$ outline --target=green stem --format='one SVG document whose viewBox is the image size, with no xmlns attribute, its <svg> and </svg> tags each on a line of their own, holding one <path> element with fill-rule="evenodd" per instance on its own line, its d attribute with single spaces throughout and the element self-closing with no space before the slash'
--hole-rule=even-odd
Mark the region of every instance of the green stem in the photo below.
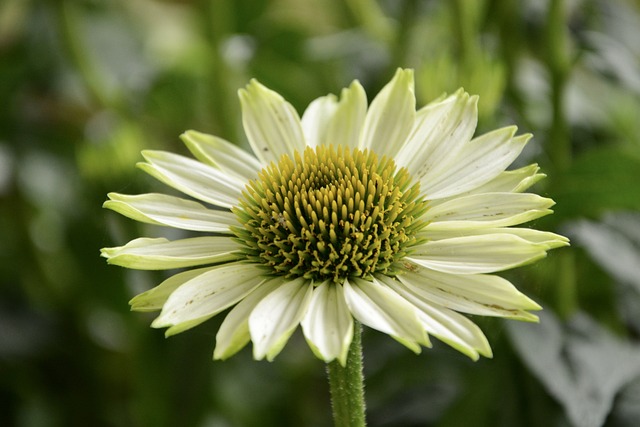
<svg viewBox="0 0 640 427">
<path fill-rule="evenodd" d="M 466 0 L 455 0 L 449 3 L 452 9 L 453 29 L 458 50 L 457 55 L 462 67 L 468 67 L 477 48 L 476 41 L 474 37 L 477 26 L 475 16 L 474 4 Z"/>
<path fill-rule="evenodd" d="M 568 27 L 564 0 L 551 0 L 549 7 L 546 33 L 547 55 L 546 60 L 551 79 L 551 96 L 552 120 L 547 140 L 547 152 L 552 164 L 554 174 L 560 174 L 565 172 L 570 168 L 572 161 L 572 150 L 569 126 L 565 116 L 565 91 L 571 68 L 571 62 L 568 37 Z M 561 274 L 558 279 L 556 299 L 558 305 L 557 310 L 562 317 L 567 318 L 577 310 L 578 304 L 578 293 L 575 258 L 570 251 L 563 251 L 559 256 Z"/>
<path fill-rule="evenodd" d="M 84 43 L 81 24 L 82 18 L 78 9 L 77 4 L 70 0 L 65 0 L 55 3 L 58 22 L 60 28 L 62 39 L 67 56 L 78 72 L 84 83 L 92 100 L 102 107 L 108 107 L 120 110 L 122 106 L 122 100 L 119 93 L 109 93 L 106 88 L 104 77 L 99 71 L 97 66 L 92 59 L 89 52 Z"/>
<path fill-rule="evenodd" d="M 564 0 L 551 0 L 548 13 L 546 34 L 547 48 L 547 65 L 551 78 L 551 95 L 552 121 L 549 134 L 547 150 L 556 172 L 568 169 L 571 163 L 571 142 L 564 109 L 565 89 L 571 66 L 569 52 L 567 30 L 568 26 L 565 14 Z"/>
<path fill-rule="evenodd" d="M 364 383 L 364 379 L 362 367 L 362 354 L 361 335 L 362 329 L 360 324 L 356 322 L 353 340 L 349 350 L 346 366 L 344 367 L 337 361 L 330 362 L 327 366 L 330 388 L 334 422 L 335 427 L 362 427 L 366 425 L 365 416 Z"/>
</svg>

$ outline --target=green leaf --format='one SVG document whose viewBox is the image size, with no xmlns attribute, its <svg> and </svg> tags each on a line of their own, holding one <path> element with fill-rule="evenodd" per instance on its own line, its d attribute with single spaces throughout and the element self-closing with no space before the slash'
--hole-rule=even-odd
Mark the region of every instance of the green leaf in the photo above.
<svg viewBox="0 0 640 427">
<path fill-rule="evenodd" d="M 585 248 L 593 260 L 619 282 L 632 285 L 640 292 L 640 214 L 623 212 L 606 214 L 602 222 L 583 220 L 573 222 L 567 225 L 566 232 L 572 237 L 572 241 Z"/>
<path fill-rule="evenodd" d="M 508 332 L 515 349 L 525 364 L 555 399 L 561 403 L 571 424 L 576 427 L 597 427 L 603 425 L 612 407 L 615 396 L 632 380 L 640 374 L 640 346 L 621 340 L 602 328 L 586 315 L 579 315 L 574 318 L 563 328 L 558 319 L 549 312 L 540 314 L 541 321 L 539 325 L 512 322 L 508 324 Z"/>
<path fill-rule="evenodd" d="M 554 209 L 556 213 L 555 219 L 582 216 L 596 217 L 606 211 L 624 209 L 640 209 L 640 155 L 636 152 L 629 151 L 619 147 L 603 147 L 589 150 L 576 159 L 570 169 L 564 174 L 554 177 L 556 181 L 552 196 L 557 203 Z"/>
</svg>

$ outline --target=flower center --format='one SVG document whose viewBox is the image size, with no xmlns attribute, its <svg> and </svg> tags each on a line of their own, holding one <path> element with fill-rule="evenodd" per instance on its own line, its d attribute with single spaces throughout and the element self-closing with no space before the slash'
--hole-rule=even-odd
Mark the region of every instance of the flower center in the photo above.
<svg viewBox="0 0 640 427">
<path fill-rule="evenodd" d="M 294 158 L 283 154 L 277 165 L 271 164 L 260 172 L 257 179 L 249 182 L 237 207 L 233 210 L 243 227 L 233 227 L 233 231 L 244 246 L 244 252 L 248 260 L 268 266 L 275 274 L 292 278 L 301 276 L 319 282 L 329 280 L 339 283 L 350 277 L 370 278 L 375 272 L 395 276 L 398 263 L 416 242 L 416 232 L 427 224 L 417 219 L 427 210 L 427 202 L 419 199 L 419 183 L 412 184 L 406 168 L 397 169 L 393 160 L 386 157 L 379 158 L 371 151 L 328 146 L 320 146 L 314 149 L 307 147 L 303 154 L 295 153 Z"/>
</svg>

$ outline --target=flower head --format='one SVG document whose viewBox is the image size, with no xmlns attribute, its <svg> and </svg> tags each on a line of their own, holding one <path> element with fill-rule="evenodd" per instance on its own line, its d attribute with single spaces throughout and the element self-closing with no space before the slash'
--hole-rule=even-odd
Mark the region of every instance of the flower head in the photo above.
<svg viewBox="0 0 640 427">
<path fill-rule="evenodd" d="M 399 70 L 367 108 L 366 94 L 357 80 L 337 98 L 331 95 L 313 101 L 300 119 L 293 107 L 277 94 L 253 80 L 240 94 L 244 126 L 253 155 L 218 137 L 189 130 L 181 137 L 197 160 L 162 151 L 143 151 L 146 162 L 139 165 L 145 172 L 196 200 L 160 194 L 126 195 L 112 193 L 104 206 L 139 221 L 207 234 L 173 241 L 160 238 L 138 238 L 121 247 L 105 248 L 102 253 L 110 263 L 137 269 L 166 269 L 197 267 L 174 275 L 130 301 L 134 311 L 162 310 L 151 326 L 168 328 L 166 335 L 182 332 L 231 307 L 217 334 L 214 359 L 226 359 L 252 341 L 255 359 L 274 359 L 299 324 L 312 351 L 322 360 L 345 362 L 356 321 L 387 334 L 418 353 L 434 336 L 474 359 L 492 354 L 484 334 L 465 314 L 495 316 L 535 322 L 539 305 L 518 291 L 509 281 L 492 273 L 523 265 L 545 256 L 547 250 L 567 244 L 568 239 L 552 233 L 514 226 L 548 214 L 554 201 L 524 191 L 544 176 L 535 165 L 507 171 L 531 135 L 516 136 L 516 127 L 506 127 L 474 138 L 477 116 L 477 98 L 461 90 L 416 111 L 412 70 Z"/>
</svg>

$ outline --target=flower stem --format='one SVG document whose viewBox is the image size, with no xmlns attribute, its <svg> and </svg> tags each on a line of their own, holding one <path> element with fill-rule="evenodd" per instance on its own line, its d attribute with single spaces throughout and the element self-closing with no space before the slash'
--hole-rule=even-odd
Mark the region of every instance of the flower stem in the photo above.
<svg viewBox="0 0 640 427">
<path fill-rule="evenodd" d="M 366 425 L 365 418 L 364 381 L 362 366 L 362 351 L 361 338 L 362 328 L 360 324 L 356 322 L 353 339 L 348 353 L 346 366 L 344 367 L 337 361 L 330 362 L 327 366 L 330 387 L 334 424 L 337 427 L 362 427 Z"/>
</svg>

